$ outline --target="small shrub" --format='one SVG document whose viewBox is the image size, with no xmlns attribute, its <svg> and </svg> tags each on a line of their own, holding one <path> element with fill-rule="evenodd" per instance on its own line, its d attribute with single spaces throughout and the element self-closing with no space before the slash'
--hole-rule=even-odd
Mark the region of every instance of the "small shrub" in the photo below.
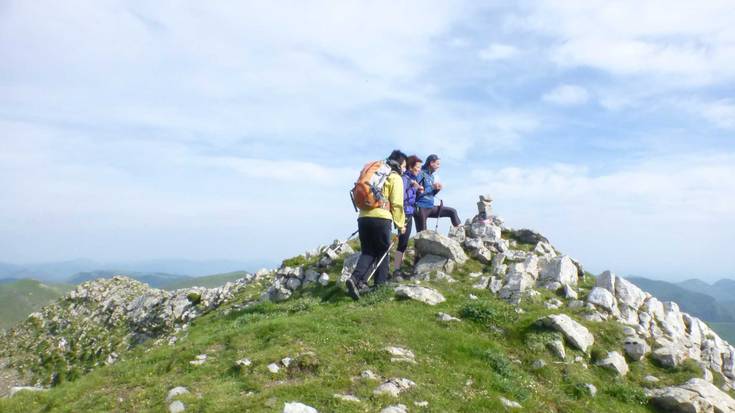
<svg viewBox="0 0 735 413">
<path fill-rule="evenodd" d="M 194 305 L 198 305 L 201 301 L 201 294 L 197 292 L 191 292 L 187 294 L 187 298 L 189 302 L 190 302 Z"/>
<path fill-rule="evenodd" d="M 645 405 L 648 400 L 642 388 L 625 383 L 616 383 L 609 386 L 605 389 L 605 393 L 622 402 L 628 404 L 634 404 Z"/>
<path fill-rule="evenodd" d="M 478 300 L 466 303 L 460 308 L 459 313 L 463 319 L 468 319 L 486 326 L 509 323 L 517 320 L 517 315 L 509 305 L 501 303 L 494 303 L 483 300 Z"/>
</svg>

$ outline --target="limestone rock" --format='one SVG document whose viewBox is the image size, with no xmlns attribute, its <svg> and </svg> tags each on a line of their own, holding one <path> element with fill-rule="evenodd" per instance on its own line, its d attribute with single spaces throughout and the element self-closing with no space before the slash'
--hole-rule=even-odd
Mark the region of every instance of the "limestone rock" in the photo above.
<svg viewBox="0 0 735 413">
<path fill-rule="evenodd" d="M 577 268 L 574 264 L 569 256 L 564 255 L 559 257 L 552 258 L 541 270 L 539 280 L 542 285 L 547 283 L 558 282 L 563 285 L 576 286 L 578 281 Z"/>
<path fill-rule="evenodd" d="M 170 403 L 168 407 L 169 412 L 172 413 L 181 413 L 185 411 L 185 405 L 180 401 L 175 401 L 171 403 Z"/>
<path fill-rule="evenodd" d="M 590 383 L 588 383 L 583 386 L 587 392 L 591 397 L 595 397 L 597 393 L 597 389 L 595 385 Z"/>
<path fill-rule="evenodd" d="M 377 395 L 385 394 L 390 395 L 394 397 L 398 397 L 398 395 L 416 386 L 416 385 L 413 381 L 403 378 L 392 378 L 382 383 L 379 387 L 375 389 L 373 393 Z"/>
<path fill-rule="evenodd" d="M 468 259 L 460 244 L 456 241 L 430 230 L 423 230 L 414 237 L 415 245 L 418 255 L 422 257 L 428 255 L 437 255 L 451 260 L 461 264 Z"/>
<path fill-rule="evenodd" d="M 623 305 L 623 304 L 636 310 L 639 309 L 646 299 L 646 295 L 641 289 L 630 282 L 618 276 L 615 281 L 615 294 L 617 298 L 618 304 Z"/>
<path fill-rule="evenodd" d="M 340 400 L 350 402 L 354 402 L 358 403 L 362 401 L 358 398 L 352 395 L 342 394 L 334 394 L 333 397 Z"/>
<path fill-rule="evenodd" d="M 518 409 L 522 408 L 522 405 L 515 401 L 512 401 L 501 396 L 499 399 L 504 407 L 508 408 L 509 409 Z"/>
<path fill-rule="evenodd" d="M 452 316 L 446 313 L 440 312 L 438 313 L 437 314 L 437 318 L 439 321 L 446 322 L 461 322 L 462 320 L 458 318 Z"/>
<path fill-rule="evenodd" d="M 553 340 L 549 342 L 548 341 L 547 346 L 552 353 L 559 359 L 563 361 L 566 359 L 566 354 L 564 344 L 561 340 Z"/>
<path fill-rule="evenodd" d="M 318 280 L 319 284 L 323 286 L 325 286 L 329 284 L 330 280 L 330 278 L 328 274 L 327 273 L 323 273 L 319 276 Z"/>
<path fill-rule="evenodd" d="M 636 337 L 627 337 L 623 343 L 623 347 L 626 354 L 630 359 L 636 361 L 640 361 L 644 356 L 650 352 L 650 347 L 646 341 L 640 338 Z"/>
<path fill-rule="evenodd" d="M 422 257 L 416 265 L 414 270 L 416 274 L 422 275 L 440 271 L 452 272 L 454 268 L 454 263 L 452 260 L 436 255 L 430 254 Z"/>
<path fill-rule="evenodd" d="M 594 342 L 594 338 L 587 328 L 575 321 L 565 314 L 559 314 L 555 315 L 551 315 L 537 320 L 536 323 L 542 326 L 553 329 L 562 333 L 570 344 L 581 351 L 586 352 L 591 347 Z"/>
<path fill-rule="evenodd" d="M 667 412 L 680 413 L 728 413 L 735 412 L 735 400 L 712 384 L 702 379 L 694 378 L 680 386 L 675 386 L 652 390 L 647 391 L 653 405 Z"/>
<path fill-rule="evenodd" d="M 399 405 L 395 405 L 389 406 L 381 410 L 380 413 L 408 413 L 407 407 L 406 406 L 402 404 L 397 404 Z"/>
<path fill-rule="evenodd" d="M 605 289 L 609 292 L 613 294 L 615 293 L 615 282 L 617 278 L 615 274 L 608 270 L 609 271 L 605 271 L 596 278 L 595 286 L 600 287 Z"/>
<path fill-rule="evenodd" d="M 594 287 L 590 292 L 587 298 L 587 302 L 588 302 L 603 308 L 613 314 L 618 314 L 619 312 L 617 307 L 617 303 L 612 293 L 606 289 L 601 287 Z"/>
<path fill-rule="evenodd" d="M 609 352 L 605 358 L 596 362 L 596 365 L 613 371 L 622 376 L 625 376 L 628 372 L 629 368 L 626 362 L 624 357 L 614 350 L 613 352 Z"/>
<path fill-rule="evenodd" d="M 318 413 L 318 411 L 314 408 L 298 402 L 291 402 L 289 403 L 285 403 L 283 413 Z"/>
<path fill-rule="evenodd" d="M 401 285 L 395 288 L 396 297 L 405 298 L 419 301 L 431 305 L 436 305 L 447 300 L 437 291 L 433 289 L 416 285 Z"/>
<path fill-rule="evenodd" d="M 416 363 L 414 353 L 410 350 L 404 348 L 392 346 L 389 346 L 384 349 L 391 355 L 391 362 L 406 362 L 414 364 Z"/>
<path fill-rule="evenodd" d="M 188 389 L 184 387 L 179 386 L 172 389 L 168 392 L 166 399 L 166 401 L 171 401 L 175 399 L 177 397 L 181 395 L 189 393 Z"/>
</svg>

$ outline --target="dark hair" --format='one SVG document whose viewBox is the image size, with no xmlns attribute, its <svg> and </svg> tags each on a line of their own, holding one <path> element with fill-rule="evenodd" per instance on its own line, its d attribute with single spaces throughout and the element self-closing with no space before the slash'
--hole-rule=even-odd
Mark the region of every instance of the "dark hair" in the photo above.
<svg viewBox="0 0 735 413">
<path fill-rule="evenodd" d="M 437 154 L 432 154 L 428 156 L 424 164 L 423 165 L 422 169 L 429 169 L 429 165 L 433 162 L 440 159 Z"/>
<path fill-rule="evenodd" d="M 387 159 L 387 164 L 395 171 L 399 173 L 401 172 L 401 164 L 406 161 L 407 157 L 406 154 L 401 151 L 396 149 L 397 150 L 393 150 Z"/>
<path fill-rule="evenodd" d="M 407 158 L 407 169 L 410 169 L 414 167 L 417 163 L 421 163 L 422 161 L 419 157 L 415 155 L 412 155 Z"/>
</svg>

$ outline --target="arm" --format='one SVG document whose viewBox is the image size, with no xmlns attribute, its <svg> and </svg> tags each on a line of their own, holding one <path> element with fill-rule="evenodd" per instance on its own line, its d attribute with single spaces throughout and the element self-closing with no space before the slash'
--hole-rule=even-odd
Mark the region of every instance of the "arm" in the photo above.
<svg viewBox="0 0 735 413">
<path fill-rule="evenodd" d="M 396 227 L 402 232 L 405 228 L 406 219 L 403 205 L 404 199 L 403 179 L 396 174 L 390 174 L 389 179 L 392 186 L 389 197 L 392 219 Z"/>
</svg>

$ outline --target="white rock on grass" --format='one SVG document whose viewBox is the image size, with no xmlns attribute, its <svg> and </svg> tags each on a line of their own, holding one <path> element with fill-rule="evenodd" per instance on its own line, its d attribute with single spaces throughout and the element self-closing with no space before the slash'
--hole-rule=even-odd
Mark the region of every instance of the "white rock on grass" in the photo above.
<svg viewBox="0 0 735 413">
<path fill-rule="evenodd" d="M 458 263 L 463 264 L 468 258 L 460 244 L 456 241 L 430 230 L 425 230 L 417 234 L 414 238 L 416 251 L 421 257 L 429 254 L 436 255 L 453 260 Z"/>
<path fill-rule="evenodd" d="M 169 413 L 181 413 L 185 411 L 185 405 L 180 401 L 175 401 L 171 403 L 170 403 L 168 407 Z"/>
<path fill-rule="evenodd" d="M 370 370 L 366 370 L 362 372 L 361 371 L 360 377 L 364 379 L 373 380 L 380 380 L 380 376 L 379 376 Z"/>
<path fill-rule="evenodd" d="M 503 397 L 499 397 L 500 400 L 504 407 L 511 409 L 518 409 L 522 408 L 522 405 L 515 401 L 510 400 Z"/>
<path fill-rule="evenodd" d="M 252 361 L 248 358 L 244 358 L 240 360 L 238 360 L 235 362 L 236 366 L 241 367 L 248 367 L 252 365 Z"/>
<path fill-rule="evenodd" d="M 389 406 L 381 410 L 380 413 L 408 413 L 407 407 L 406 406 L 402 404 L 397 404 L 399 405 L 395 405 Z"/>
<path fill-rule="evenodd" d="M 624 350 L 627 356 L 632 360 L 636 361 L 640 361 L 644 356 L 650 352 L 650 347 L 645 340 L 641 339 L 641 338 L 629 336 L 624 340 L 623 345 Z"/>
<path fill-rule="evenodd" d="M 581 351 L 586 352 L 594 344 L 594 338 L 587 328 L 575 321 L 565 314 L 559 314 L 555 315 L 551 315 L 537 320 L 537 324 L 553 329 L 562 333 L 570 344 Z"/>
<path fill-rule="evenodd" d="M 400 285 L 395 289 L 396 297 L 407 298 L 422 302 L 429 305 L 436 305 L 447 300 L 437 291 L 433 289 L 416 285 Z"/>
<path fill-rule="evenodd" d="M 181 395 L 189 393 L 188 389 L 184 387 L 179 386 L 170 390 L 167 395 L 166 400 L 166 401 L 170 401 Z"/>
<path fill-rule="evenodd" d="M 462 320 L 458 318 L 452 316 L 446 313 L 440 312 L 438 313 L 437 314 L 437 318 L 439 321 L 446 322 L 461 322 Z"/>
<path fill-rule="evenodd" d="M 564 345 L 561 340 L 553 340 L 549 342 L 548 341 L 547 346 L 556 357 L 563 361 L 566 359 L 566 354 Z"/>
<path fill-rule="evenodd" d="M 625 376 L 628 372 L 629 369 L 624 357 L 616 351 L 612 351 L 614 352 L 609 352 L 605 358 L 596 362 L 596 365 L 610 370 L 615 372 L 621 376 Z"/>
<path fill-rule="evenodd" d="M 319 284 L 323 286 L 325 286 L 329 284 L 330 280 L 330 278 L 328 274 L 327 273 L 323 273 L 319 276 L 318 280 Z"/>
<path fill-rule="evenodd" d="M 190 361 L 189 363 L 192 365 L 200 365 L 204 364 L 207 360 L 207 355 L 205 354 L 200 354 L 195 357 L 195 360 Z"/>
<path fill-rule="evenodd" d="M 11 387 L 9 391 L 9 396 L 11 397 L 18 393 L 19 392 L 24 391 L 37 392 L 47 390 L 44 388 L 39 387 L 21 386 L 14 386 L 16 387 Z"/>
<path fill-rule="evenodd" d="M 595 385 L 594 387 L 594 384 L 588 383 L 583 386 L 588 393 L 591 397 L 595 397 L 597 393 L 597 389 Z"/>
<path fill-rule="evenodd" d="M 350 402 L 356 402 L 358 403 L 362 401 L 358 398 L 352 395 L 340 394 L 334 394 L 333 397 L 339 400 Z"/>
<path fill-rule="evenodd" d="M 429 403 L 428 401 L 415 401 L 414 404 L 415 406 L 420 407 L 428 407 Z"/>
<path fill-rule="evenodd" d="M 285 403 L 283 413 L 319 413 L 316 409 L 307 405 L 297 402 L 291 402 L 289 403 Z"/>
<path fill-rule="evenodd" d="M 272 363 L 268 365 L 267 368 L 271 373 L 276 374 L 280 371 L 280 367 L 275 363 Z"/>
<path fill-rule="evenodd" d="M 414 354 L 411 350 L 399 347 L 389 346 L 384 349 L 391 355 L 391 362 L 406 362 L 414 364 L 416 363 Z"/>
<path fill-rule="evenodd" d="M 407 391 L 416 386 L 416 385 L 413 381 L 403 378 L 392 378 L 383 383 L 375 389 L 373 393 L 377 395 L 386 394 L 395 397 L 404 392 Z"/>
<path fill-rule="evenodd" d="M 600 287 L 594 287 L 590 292 L 587 298 L 587 302 L 588 302 L 603 308 L 608 311 L 614 314 L 618 313 L 617 303 L 614 296 L 611 292 L 604 288 Z"/>
</svg>

